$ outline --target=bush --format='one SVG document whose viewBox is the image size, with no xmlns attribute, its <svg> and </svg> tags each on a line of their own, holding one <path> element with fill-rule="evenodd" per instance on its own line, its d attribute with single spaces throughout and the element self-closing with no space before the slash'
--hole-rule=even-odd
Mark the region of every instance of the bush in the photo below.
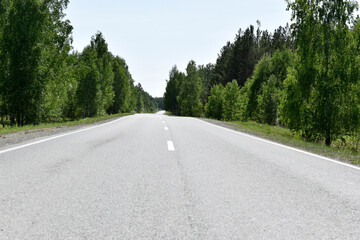
<svg viewBox="0 0 360 240">
<path fill-rule="evenodd" d="M 227 84 L 224 90 L 223 97 L 223 116 L 224 120 L 230 121 L 239 120 L 240 118 L 240 90 L 238 84 L 236 80 L 231 81 L 233 82 Z"/>
<path fill-rule="evenodd" d="M 210 92 L 210 96 L 208 97 L 208 101 L 206 105 L 205 106 L 205 115 L 206 117 L 221 120 L 223 116 L 223 96 L 224 88 L 220 83 L 219 85 L 215 85 L 211 88 Z"/>
</svg>

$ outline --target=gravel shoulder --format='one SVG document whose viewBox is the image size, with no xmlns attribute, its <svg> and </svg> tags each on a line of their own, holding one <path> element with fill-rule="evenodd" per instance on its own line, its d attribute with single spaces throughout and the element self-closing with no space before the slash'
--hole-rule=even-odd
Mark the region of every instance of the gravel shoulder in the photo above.
<svg viewBox="0 0 360 240">
<path fill-rule="evenodd" d="M 360 166 L 360 161 L 359 154 L 355 153 L 355 152 L 343 149 L 339 149 L 334 147 L 327 147 L 318 143 L 310 142 L 303 141 L 290 138 L 281 137 L 275 134 L 265 134 L 264 132 L 260 132 L 244 128 L 237 125 L 233 123 L 225 122 L 211 119 L 199 118 L 202 120 L 209 123 L 223 127 L 254 136 L 271 141 L 291 147 L 322 156 L 357 166 Z"/>
<path fill-rule="evenodd" d="M 19 132 L 0 135 L 0 148 L 20 143 L 41 138 L 45 137 L 64 133 L 78 130 L 79 129 L 86 128 L 102 124 L 108 122 L 113 121 L 122 117 L 117 117 L 119 118 L 113 118 L 96 122 L 96 123 L 85 124 L 81 124 L 73 126 L 48 127 L 46 128 L 27 130 L 21 131 Z"/>
</svg>

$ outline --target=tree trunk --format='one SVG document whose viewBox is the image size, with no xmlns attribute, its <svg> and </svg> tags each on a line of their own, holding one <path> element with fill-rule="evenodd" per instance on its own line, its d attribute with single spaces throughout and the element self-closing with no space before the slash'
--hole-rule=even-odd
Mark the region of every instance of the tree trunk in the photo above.
<svg viewBox="0 0 360 240">
<path fill-rule="evenodd" d="M 327 130 L 326 131 L 325 142 L 326 146 L 330 146 L 331 142 L 331 133 L 329 129 Z"/>
<path fill-rule="evenodd" d="M 15 115 L 13 114 L 11 114 L 10 117 L 10 118 L 11 127 L 12 129 L 15 124 Z"/>
</svg>

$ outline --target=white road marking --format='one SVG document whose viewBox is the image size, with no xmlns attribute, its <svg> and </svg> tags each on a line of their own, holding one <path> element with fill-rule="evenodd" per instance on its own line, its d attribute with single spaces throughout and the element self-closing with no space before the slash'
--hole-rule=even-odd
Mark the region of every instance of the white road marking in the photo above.
<svg viewBox="0 0 360 240">
<path fill-rule="evenodd" d="M 102 124 L 95 126 L 67 133 L 59 135 L 45 139 L 34 142 L 33 142 L 15 147 L 7 149 L 0 151 L 0 155 L 1 154 L 13 151 L 31 146 L 45 142 L 53 140 L 59 138 L 71 135 L 82 132 L 97 128 L 119 121 L 127 117 L 125 116 L 126 117 L 122 117 L 113 121 Z"/>
<path fill-rule="evenodd" d="M 165 124 L 165 121 L 162 121 L 163 124 Z"/>
<path fill-rule="evenodd" d="M 294 151 L 304 154 L 314 157 L 320 158 L 320 159 L 331 162 L 337 164 L 345 166 L 356 170 L 360 170 L 360 167 L 359 167 L 332 159 L 319 155 L 302 150 L 291 147 L 278 143 L 258 137 L 244 133 L 230 129 L 213 124 L 199 119 L 193 118 L 191 118 L 196 120 L 212 126 L 215 127 L 231 132 L 244 136 L 254 139 L 270 144 L 288 149 Z"/>
<path fill-rule="evenodd" d="M 167 131 L 169 130 L 168 127 L 164 127 L 164 130 Z"/>
<path fill-rule="evenodd" d="M 168 149 L 168 151 L 175 151 L 174 145 L 172 141 L 167 141 Z"/>
</svg>

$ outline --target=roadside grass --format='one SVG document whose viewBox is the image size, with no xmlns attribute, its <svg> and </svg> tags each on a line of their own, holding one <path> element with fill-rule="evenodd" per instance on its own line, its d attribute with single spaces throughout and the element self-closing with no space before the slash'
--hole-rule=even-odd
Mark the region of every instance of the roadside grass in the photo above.
<svg viewBox="0 0 360 240">
<path fill-rule="evenodd" d="M 10 128 L 12 127 L 6 125 L 4 129 L 1 125 L 0 128 L 0 136 L 2 135 L 14 133 L 23 131 L 40 130 L 44 130 L 54 128 L 70 126 L 83 125 L 90 124 L 102 121 L 110 120 L 111 119 L 126 116 L 134 114 L 132 113 L 121 113 L 119 114 L 107 115 L 94 117 L 92 118 L 86 118 L 74 121 L 57 122 L 51 123 L 47 123 L 36 125 L 28 125 L 21 127 L 16 127 Z"/>
<path fill-rule="evenodd" d="M 177 116 L 173 114 L 173 113 L 166 111 L 164 115 L 171 116 Z"/>
<path fill-rule="evenodd" d="M 360 155 L 358 151 L 357 151 L 342 147 L 339 147 L 338 141 L 334 141 L 334 143 L 329 147 L 325 146 L 322 142 L 311 142 L 306 140 L 300 136 L 292 132 L 288 129 L 277 126 L 272 126 L 265 124 L 261 124 L 249 121 L 248 122 L 235 121 L 231 122 L 227 122 L 243 132 L 276 142 L 320 155 L 345 162 L 360 165 Z"/>
</svg>

